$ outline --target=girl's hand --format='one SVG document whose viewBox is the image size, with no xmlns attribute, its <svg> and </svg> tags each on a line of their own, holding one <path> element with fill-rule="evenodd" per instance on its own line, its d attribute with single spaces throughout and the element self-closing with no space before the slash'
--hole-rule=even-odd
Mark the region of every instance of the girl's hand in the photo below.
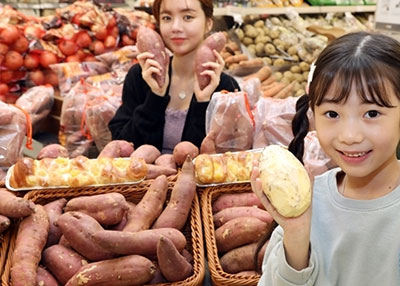
<svg viewBox="0 0 400 286">
<path fill-rule="evenodd" d="M 148 52 L 143 52 L 145 53 L 141 53 L 136 57 L 142 69 L 142 76 L 151 89 L 153 93 L 157 94 L 157 95 L 162 97 L 165 95 L 167 87 L 168 87 L 169 81 L 168 69 L 166 69 L 166 72 L 164 85 L 161 88 L 153 75 L 158 74 L 156 75 L 161 75 L 162 67 L 157 61 L 153 59 L 154 55 Z"/>
<path fill-rule="evenodd" d="M 300 270 L 308 266 L 309 256 L 310 235 L 311 225 L 311 205 L 304 213 L 297 217 L 288 218 L 281 215 L 278 212 L 265 195 L 262 189 L 261 179 L 259 177 L 260 171 L 258 167 L 258 161 L 253 163 L 253 169 L 251 175 L 251 184 L 253 192 L 255 193 L 265 208 L 277 223 L 281 226 L 284 231 L 284 244 L 287 261 L 294 269 Z M 312 181 L 312 176 L 310 176 L 310 177 Z"/>
<path fill-rule="evenodd" d="M 194 91 L 196 98 L 198 102 L 203 102 L 210 101 L 211 97 L 215 90 L 218 86 L 220 81 L 220 77 L 225 65 L 225 63 L 221 55 L 215 50 L 212 50 L 216 58 L 216 62 L 207 62 L 202 65 L 208 69 L 200 73 L 203 75 L 208 75 L 211 79 L 209 84 L 202 90 L 200 89 L 198 81 L 197 76 L 195 76 L 195 80 Z"/>
</svg>

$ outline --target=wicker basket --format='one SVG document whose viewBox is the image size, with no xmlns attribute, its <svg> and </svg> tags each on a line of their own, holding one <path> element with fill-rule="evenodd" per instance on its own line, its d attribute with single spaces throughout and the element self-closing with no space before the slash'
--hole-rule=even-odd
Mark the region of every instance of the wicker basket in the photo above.
<svg viewBox="0 0 400 286">
<path fill-rule="evenodd" d="M 202 285 L 205 273 L 204 250 L 204 246 L 201 219 L 199 200 L 195 195 L 189 217 L 182 231 L 188 241 L 187 248 L 193 256 L 193 274 L 185 280 L 171 283 L 156 284 L 159 285 L 169 285 L 173 286 L 178 285 L 192 286 Z M 126 185 L 108 186 L 100 188 L 87 187 L 70 189 L 60 189 L 48 190 L 32 191 L 26 194 L 25 198 L 31 200 L 37 204 L 45 204 L 51 201 L 61 198 L 69 199 L 84 195 L 91 195 L 115 192 L 123 194 L 128 201 L 138 203 L 143 196 L 153 180 L 148 180 L 136 185 Z M 11 257 L 15 246 L 16 230 L 10 237 L 9 251 L 1 281 L 3 286 L 8 286 L 12 285 L 10 279 Z M 168 200 L 175 182 L 172 179 L 168 181 L 168 191 L 167 198 Z"/>
<path fill-rule="evenodd" d="M 1 234 L 0 235 L 0 277 L 3 272 L 5 263 L 7 258 L 7 254 L 11 236 L 12 230 L 13 227 L 11 225 L 8 229 Z"/>
<path fill-rule="evenodd" d="M 251 192 L 251 188 L 250 183 L 242 183 L 238 184 L 234 184 L 217 186 L 206 188 L 203 192 L 201 199 L 201 205 L 204 228 L 205 242 L 207 251 L 208 265 L 210 272 L 211 279 L 214 285 L 223 286 L 256 286 L 261 275 L 256 275 L 246 276 L 235 274 L 226 273 L 223 269 L 220 263 L 218 253 L 215 236 L 212 208 L 212 203 L 221 195 L 227 193 L 236 193 Z"/>
</svg>

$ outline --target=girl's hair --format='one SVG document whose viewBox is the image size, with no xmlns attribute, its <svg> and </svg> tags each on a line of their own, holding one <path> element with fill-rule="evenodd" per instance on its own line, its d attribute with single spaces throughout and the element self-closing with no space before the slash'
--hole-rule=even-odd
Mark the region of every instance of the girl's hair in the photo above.
<svg viewBox="0 0 400 286">
<path fill-rule="evenodd" d="M 316 65 L 310 85 L 309 90 L 309 94 L 300 97 L 296 105 L 296 114 L 292 122 L 292 129 L 294 137 L 289 145 L 289 149 L 301 162 L 304 154 L 304 139 L 308 131 L 309 123 L 308 124 L 307 111 L 309 106 L 314 112 L 314 107 L 319 105 L 323 102 L 325 95 L 329 92 L 334 95 L 333 101 L 338 103 L 341 102 L 345 103 L 349 97 L 353 84 L 354 84 L 358 94 L 365 103 L 373 103 L 383 107 L 393 107 L 390 102 L 388 93 L 391 89 L 400 100 L 400 43 L 388 36 L 364 32 L 356 32 L 347 34 L 331 42 L 321 53 L 316 61 Z"/>
<path fill-rule="evenodd" d="M 358 94 L 364 102 L 376 104 L 383 107 L 392 107 L 388 93 L 391 89 L 400 100 L 400 43 L 388 36 L 363 32 L 347 34 L 331 42 L 321 53 L 316 61 L 313 75 L 308 94 L 303 95 L 296 103 L 296 113 L 292 121 L 292 129 L 294 137 L 287 148 L 303 163 L 304 139 L 308 132 L 309 122 L 307 115 L 308 107 L 312 110 L 323 102 L 325 95 L 329 92 L 334 95 L 333 101 L 345 103 L 349 96 L 354 83 Z M 257 261 L 258 253 L 271 234 L 267 233 L 259 240 L 254 256 L 254 263 L 257 271 L 260 271 Z"/>
<path fill-rule="evenodd" d="M 206 18 L 213 18 L 213 9 L 214 11 L 213 1 L 211 0 L 197 0 L 200 2 L 202 10 L 204 11 Z M 152 8 L 152 12 L 157 24 L 157 26 L 159 26 L 160 18 L 160 12 L 161 2 L 164 0 L 154 0 L 153 6 Z"/>
</svg>

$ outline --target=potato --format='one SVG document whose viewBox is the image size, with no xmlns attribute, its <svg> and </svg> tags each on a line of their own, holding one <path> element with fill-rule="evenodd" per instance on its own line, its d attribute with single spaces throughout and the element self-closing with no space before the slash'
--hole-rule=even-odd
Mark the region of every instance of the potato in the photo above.
<svg viewBox="0 0 400 286">
<path fill-rule="evenodd" d="M 59 144 L 49 144 L 42 148 L 38 154 L 36 159 L 40 160 L 44 158 L 52 158 L 63 157 L 68 158 L 69 156 L 68 150 L 63 146 Z"/>
<path fill-rule="evenodd" d="M 157 244 L 161 236 L 169 238 L 175 245 L 178 250 L 182 251 L 186 244 L 186 239 L 182 232 L 174 228 L 160 228 L 158 229 L 152 229 L 135 232 L 128 232 L 105 230 L 94 233 L 93 237 L 94 241 L 106 249 L 117 254 L 125 255 L 136 254 L 151 257 L 155 257 L 157 250 Z"/>
<path fill-rule="evenodd" d="M 152 227 L 153 228 L 159 228 L 172 227 L 178 229 L 182 229 L 188 217 L 196 191 L 194 164 L 188 156 L 182 167 L 181 171 L 173 188 L 170 199 L 167 205 Z"/>
<path fill-rule="evenodd" d="M 45 249 L 42 254 L 42 260 L 45 267 L 64 285 L 80 268 L 88 263 L 86 259 L 79 254 L 73 250 L 64 246 L 60 245 L 54 245 Z"/>
<path fill-rule="evenodd" d="M 131 155 L 130 157 L 143 158 L 147 164 L 152 164 L 161 154 L 161 153 L 155 146 L 147 144 L 146 144 L 139 146 Z"/>
<path fill-rule="evenodd" d="M 65 212 L 74 211 L 78 211 L 89 215 L 98 221 L 101 225 L 113 225 L 119 223 L 122 219 L 125 213 L 129 208 L 126 201 L 124 196 L 119 193 L 106 193 L 108 194 L 103 194 L 88 196 L 84 196 L 76 197 L 72 199 L 66 204 L 65 208 Z"/>
<path fill-rule="evenodd" d="M 266 44 L 264 48 L 264 52 L 268 55 L 272 55 L 276 53 L 276 50 L 274 45 L 270 43 Z"/>
<path fill-rule="evenodd" d="M 114 140 L 110 142 L 101 150 L 101 151 L 97 158 L 107 157 L 112 158 L 125 157 L 129 157 L 134 151 L 133 143 L 123 140 Z"/>
<path fill-rule="evenodd" d="M 270 226 L 273 222 L 273 217 L 265 210 L 258 208 L 254 206 L 243 206 L 241 207 L 234 207 L 226 208 L 220 211 L 213 215 L 214 227 L 217 228 L 221 226 L 227 222 L 235 218 L 240 217 L 255 217 L 266 223 Z"/>
<path fill-rule="evenodd" d="M 127 219 L 127 223 L 122 231 L 135 232 L 142 230 L 149 229 L 150 227 L 162 212 L 166 198 L 168 187 L 168 183 L 167 179 L 165 175 L 161 175 L 154 180 L 140 201 L 135 207 Z"/>
<path fill-rule="evenodd" d="M 254 217 L 239 217 L 229 221 L 220 227 L 215 230 L 215 236 L 218 252 L 226 252 L 240 246 L 251 243 L 256 242 L 266 233 L 268 229 L 268 224 Z"/>
<path fill-rule="evenodd" d="M 62 234 L 60 229 L 55 224 L 55 223 L 60 215 L 62 214 L 64 206 L 66 205 L 67 201 L 65 198 L 63 198 L 50 202 L 43 206 L 48 216 L 50 224 L 49 232 L 47 241 L 46 246 L 47 247 L 58 243 Z"/>
<path fill-rule="evenodd" d="M 226 208 L 244 206 L 256 206 L 259 208 L 264 209 L 264 207 L 258 198 L 254 193 L 250 192 L 251 193 L 241 193 L 223 194 L 221 195 L 213 202 L 212 207 L 212 213 L 216 213 Z"/>
<path fill-rule="evenodd" d="M 304 72 L 306 72 L 310 70 L 310 64 L 309 64 L 306 62 L 300 62 L 299 67 L 300 65 L 300 69 Z"/>
<path fill-rule="evenodd" d="M 226 37 L 224 33 L 220 32 L 215 32 L 217 33 L 212 34 L 206 38 L 202 44 L 196 52 L 195 59 L 195 71 L 199 85 L 200 89 L 203 90 L 209 83 L 211 79 L 209 75 L 201 75 L 202 72 L 209 68 L 203 66 L 204 63 L 211 62 L 215 62 L 216 58 L 213 52 L 215 49 L 218 53 L 223 49 L 226 42 Z"/>
<path fill-rule="evenodd" d="M 311 181 L 305 168 L 293 154 L 283 147 L 276 145 L 269 145 L 263 150 L 259 165 L 263 191 L 271 203 L 282 216 L 289 217 L 297 217 L 307 210 L 311 203 Z"/>
<path fill-rule="evenodd" d="M 161 65 L 161 75 L 155 74 L 153 75 L 157 82 L 160 88 L 165 84 L 165 78 L 168 67 L 169 61 L 169 57 L 166 51 L 164 43 L 160 35 L 154 30 L 141 24 L 137 34 L 136 41 L 136 45 L 140 53 L 146 52 L 150 52 L 154 55 L 154 59 Z"/>
<path fill-rule="evenodd" d="M 193 271 L 193 267 L 186 259 L 177 249 L 172 241 L 166 237 L 161 236 L 157 244 L 157 254 L 158 264 L 161 271 L 163 275 L 168 281 L 172 282 L 183 281 L 191 275 Z"/>
<path fill-rule="evenodd" d="M 91 263 L 84 266 L 67 282 L 66 286 L 79 286 L 83 285 L 88 286 L 111 285 L 115 286 L 138 285 L 147 284 L 154 276 L 156 269 L 153 263 L 148 259 L 142 256 L 136 255 L 130 255 L 123 257 L 107 260 Z"/>
<path fill-rule="evenodd" d="M 199 153 L 199 148 L 192 143 L 188 141 L 182 141 L 175 146 L 173 152 L 174 159 L 177 165 L 180 166 L 184 163 L 188 155 L 192 159 L 194 159 Z"/>
<path fill-rule="evenodd" d="M 41 259 L 41 253 L 46 243 L 49 229 L 49 220 L 46 212 L 41 205 L 36 205 L 36 211 L 22 220 L 19 226 L 15 244 L 15 248 L 11 258 L 11 269 L 10 273 L 13 286 L 36 286 L 37 280 L 37 273 L 38 265 Z"/>
</svg>

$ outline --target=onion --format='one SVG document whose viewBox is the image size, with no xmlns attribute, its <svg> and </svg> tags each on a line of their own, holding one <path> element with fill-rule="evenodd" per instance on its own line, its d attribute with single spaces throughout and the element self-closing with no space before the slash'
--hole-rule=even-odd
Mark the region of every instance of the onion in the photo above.
<svg viewBox="0 0 400 286">
<path fill-rule="evenodd" d="M 40 63 L 40 59 L 39 55 L 35 54 L 27 54 L 24 59 L 24 65 L 26 68 L 31 70 L 34 69 L 38 68 Z"/>
<path fill-rule="evenodd" d="M 14 72 L 11 70 L 2 70 L 0 73 L 0 82 L 5 83 L 9 83 L 13 80 L 14 76 Z"/>
<path fill-rule="evenodd" d="M 58 78 L 56 73 L 50 70 L 49 69 L 46 73 L 45 79 L 45 83 L 48 84 L 52 85 L 53 87 L 57 87 L 58 85 Z"/>
<path fill-rule="evenodd" d="M 31 72 L 30 71 L 29 77 L 35 85 L 40 85 L 44 84 L 45 78 L 42 71 L 40 70 L 36 70 Z"/>
<path fill-rule="evenodd" d="M 78 34 L 76 41 L 77 45 L 81 48 L 88 48 L 92 42 L 92 40 L 88 33 L 86 32 L 82 32 Z"/>
<path fill-rule="evenodd" d="M 1 29 L 0 32 L 0 42 L 2 42 L 9 45 L 10 44 L 11 44 L 17 40 L 19 36 L 19 32 L 16 26 L 12 25 L 8 25 Z"/>
<path fill-rule="evenodd" d="M 60 50 L 64 55 L 69 56 L 74 54 L 77 52 L 78 48 L 77 44 L 71 40 L 66 40 L 62 39 L 59 43 L 58 46 Z"/>
<path fill-rule="evenodd" d="M 66 57 L 65 62 L 80 62 L 80 58 L 79 55 L 75 54 L 73 55 L 69 55 L 71 56 Z"/>
<path fill-rule="evenodd" d="M 83 61 L 86 62 L 96 62 L 98 61 L 95 56 L 94 56 L 90 54 L 86 56 Z"/>
<path fill-rule="evenodd" d="M 95 26 L 93 29 L 93 31 L 95 35 L 96 39 L 101 40 L 105 40 L 108 34 L 107 29 L 105 26 Z"/>
<path fill-rule="evenodd" d="M 135 43 L 136 42 L 127 35 L 125 33 L 122 37 L 122 42 L 123 46 L 134 45 Z"/>
<path fill-rule="evenodd" d="M 23 58 L 22 58 L 21 54 L 15 51 L 8 51 L 6 55 L 4 61 L 4 66 L 5 66 L 11 70 L 17 70 L 23 66 L 24 62 Z"/>
<path fill-rule="evenodd" d="M 114 36 L 108 35 L 104 42 L 104 44 L 105 48 L 110 49 L 115 48 L 116 46 L 116 40 Z"/>
<path fill-rule="evenodd" d="M 44 32 L 44 31 L 39 28 L 35 26 L 26 26 L 24 30 L 24 35 L 29 38 L 32 37 L 38 39 L 39 39 L 43 36 Z"/>
<path fill-rule="evenodd" d="M 29 46 L 29 42 L 24 36 L 20 36 L 17 41 L 16 40 L 12 46 L 12 49 L 22 54 L 28 50 Z"/>
<path fill-rule="evenodd" d="M 53 53 L 49 51 L 43 51 L 40 56 L 40 63 L 42 67 L 47 68 L 52 64 L 56 64 L 58 61 L 57 56 Z"/>
<path fill-rule="evenodd" d="M 0 55 L 4 55 L 8 52 L 9 48 L 8 45 L 4 44 L 5 43 L 0 43 Z"/>
<path fill-rule="evenodd" d="M 0 95 L 4 95 L 8 94 L 9 90 L 8 85 L 4 83 L 0 83 Z"/>
<path fill-rule="evenodd" d="M 101 54 L 105 52 L 105 48 L 103 42 L 99 41 L 94 41 L 91 46 L 91 49 L 95 55 Z"/>
</svg>

